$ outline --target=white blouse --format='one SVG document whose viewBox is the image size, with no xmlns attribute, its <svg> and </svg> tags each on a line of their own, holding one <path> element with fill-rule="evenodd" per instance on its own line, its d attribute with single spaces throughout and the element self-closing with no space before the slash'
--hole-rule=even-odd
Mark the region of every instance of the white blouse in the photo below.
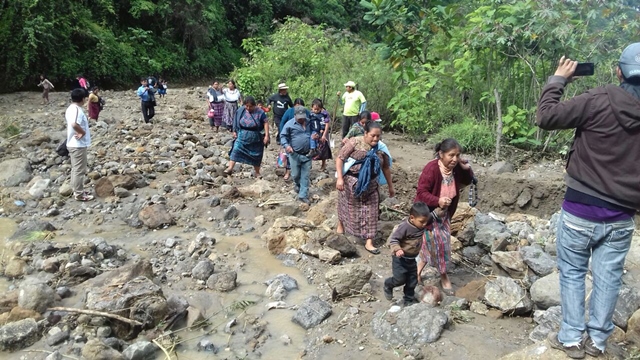
<svg viewBox="0 0 640 360">
<path fill-rule="evenodd" d="M 241 94 L 239 90 L 237 89 L 231 90 L 227 88 L 223 89 L 224 100 L 228 102 L 236 102 L 240 100 Z"/>
</svg>

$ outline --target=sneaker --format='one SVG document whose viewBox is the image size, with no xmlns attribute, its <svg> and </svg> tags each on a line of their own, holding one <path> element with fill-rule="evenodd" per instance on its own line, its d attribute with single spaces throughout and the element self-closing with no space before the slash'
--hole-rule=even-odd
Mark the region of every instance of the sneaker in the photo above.
<svg viewBox="0 0 640 360">
<path fill-rule="evenodd" d="M 405 299 L 403 300 L 403 304 L 405 307 L 410 306 L 416 304 L 420 303 L 419 302 L 417 299 L 413 298 L 414 299 Z"/>
<path fill-rule="evenodd" d="M 384 286 L 384 294 L 385 298 L 389 301 L 392 301 L 393 297 L 393 289 L 388 287 Z"/>
<path fill-rule="evenodd" d="M 587 354 L 593 357 L 598 357 L 603 354 L 604 354 L 604 352 L 595 346 L 595 344 L 588 334 L 587 337 L 584 339 L 583 346 L 586 353 Z"/>
<path fill-rule="evenodd" d="M 86 193 L 87 192 L 82 192 L 84 193 L 76 194 L 74 197 L 75 200 L 86 202 L 86 201 L 90 201 L 94 199 L 94 196 Z"/>
<path fill-rule="evenodd" d="M 310 204 L 310 200 L 307 198 L 299 198 L 298 200 L 308 205 Z"/>
<path fill-rule="evenodd" d="M 582 347 L 582 343 L 572 346 L 568 347 L 563 345 L 558 339 L 558 332 L 550 332 L 547 339 L 551 347 L 558 350 L 562 350 L 569 358 L 576 359 L 581 359 L 585 358 L 585 351 Z"/>
<path fill-rule="evenodd" d="M 296 185 L 294 185 L 294 190 L 297 194 L 300 190 L 300 186 Z"/>
</svg>

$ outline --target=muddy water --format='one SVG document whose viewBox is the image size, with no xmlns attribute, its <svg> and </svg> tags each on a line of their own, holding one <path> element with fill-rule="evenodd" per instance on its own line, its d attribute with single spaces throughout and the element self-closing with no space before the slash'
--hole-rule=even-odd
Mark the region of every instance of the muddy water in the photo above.
<svg viewBox="0 0 640 360">
<path fill-rule="evenodd" d="M 238 286 L 233 292 L 221 293 L 210 290 L 194 290 L 195 280 L 186 278 L 169 286 L 162 285 L 165 296 L 176 294 L 185 297 L 191 305 L 203 311 L 205 318 L 215 314 L 209 322 L 216 330 L 209 334 L 205 334 L 206 330 L 186 331 L 180 332 L 180 340 L 187 340 L 177 348 L 178 358 L 197 360 L 216 358 L 242 358 L 243 350 L 249 351 L 249 358 L 254 358 L 247 345 L 248 337 L 252 334 L 250 325 L 244 320 L 255 316 L 267 323 L 266 331 L 271 335 L 262 346 L 257 348 L 263 359 L 297 359 L 304 348 L 304 329 L 290 322 L 295 310 L 283 309 L 266 310 L 265 304 L 274 301 L 264 296 L 266 288 L 265 281 L 281 273 L 286 273 L 297 280 L 299 289 L 291 291 L 284 301 L 289 305 L 300 305 L 305 298 L 314 293 L 315 287 L 307 283 L 303 274 L 296 268 L 286 267 L 263 247 L 263 242 L 255 233 L 237 237 L 224 237 L 210 232 L 217 240 L 215 247 L 216 253 L 229 259 L 226 264 L 237 267 L 238 279 Z M 170 237 L 178 237 L 188 242 L 197 235 L 196 231 L 185 233 L 183 228 L 173 227 L 168 229 L 148 232 L 133 230 L 126 226 L 110 226 L 99 229 L 79 225 L 70 221 L 60 230 L 52 241 L 59 243 L 75 243 L 97 237 L 101 237 L 111 244 L 121 246 L 128 251 L 149 259 L 154 256 L 142 249 L 154 240 L 161 243 Z M 0 254 L 5 250 L 5 260 L 10 252 L 6 240 L 15 230 L 17 226 L 13 220 L 0 218 Z M 197 351 L 196 344 L 202 339 L 209 339 L 218 349 L 217 355 Z M 82 293 L 65 300 L 59 305 L 79 308 L 83 308 Z M 242 314 L 242 310 L 230 311 L 229 307 L 235 302 L 242 301 L 256 302 Z M 242 240 L 251 246 L 247 252 L 235 255 L 234 246 Z M 237 322 L 232 336 L 223 331 L 226 323 L 235 317 Z M 0 359 L 15 360 L 22 359 L 24 354 L 16 353 L 12 354 L 0 353 Z M 0 276 L 0 291 L 4 291 L 11 285 L 11 281 Z M 41 340 L 29 349 L 50 349 Z M 282 336 L 288 337 L 291 342 L 288 346 L 283 345 Z M 164 355 L 159 351 L 156 359 L 165 359 Z"/>
</svg>

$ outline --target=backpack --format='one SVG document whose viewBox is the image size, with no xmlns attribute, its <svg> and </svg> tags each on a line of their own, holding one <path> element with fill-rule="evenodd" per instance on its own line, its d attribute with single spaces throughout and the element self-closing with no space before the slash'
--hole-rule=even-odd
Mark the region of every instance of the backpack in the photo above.
<svg viewBox="0 0 640 360">
<path fill-rule="evenodd" d="M 104 108 L 105 103 L 106 103 L 104 99 L 105 98 L 99 97 L 98 96 L 99 102 L 98 100 L 99 105 L 99 109 L 102 111 Z"/>
<path fill-rule="evenodd" d="M 59 144 L 56 149 L 56 153 L 60 156 L 64 157 L 69 155 L 69 152 L 66 145 L 67 139 L 63 139 Z"/>
</svg>

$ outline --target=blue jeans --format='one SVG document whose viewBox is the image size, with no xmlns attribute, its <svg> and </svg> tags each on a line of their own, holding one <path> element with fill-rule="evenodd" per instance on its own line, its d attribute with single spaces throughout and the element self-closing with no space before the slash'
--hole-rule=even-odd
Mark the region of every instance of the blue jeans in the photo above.
<svg viewBox="0 0 640 360">
<path fill-rule="evenodd" d="M 314 140 L 313 137 L 314 134 L 320 136 L 320 134 L 319 133 L 314 131 L 311 135 L 312 135 L 310 139 L 310 149 L 316 149 L 318 146 L 318 140 Z"/>
<path fill-rule="evenodd" d="M 630 246 L 634 229 L 634 219 L 615 222 L 595 222 L 572 215 L 562 210 L 557 229 L 557 259 L 560 276 L 560 286 L 563 318 L 557 339 L 566 346 L 572 346 L 581 343 L 585 329 L 598 349 L 604 350 L 607 339 L 614 330 L 612 319 L 622 281 L 621 280 L 625 258 Z M 585 277 L 588 270 L 590 257 L 593 280 L 593 288 L 590 298 L 588 321 L 585 325 Z"/>
<path fill-rule="evenodd" d="M 298 197 L 305 200 L 308 196 L 308 192 L 310 181 L 309 177 L 312 163 L 311 158 L 294 152 L 289 154 L 289 158 L 291 167 L 291 175 L 295 183 L 299 188 Z"/>
</svg>

